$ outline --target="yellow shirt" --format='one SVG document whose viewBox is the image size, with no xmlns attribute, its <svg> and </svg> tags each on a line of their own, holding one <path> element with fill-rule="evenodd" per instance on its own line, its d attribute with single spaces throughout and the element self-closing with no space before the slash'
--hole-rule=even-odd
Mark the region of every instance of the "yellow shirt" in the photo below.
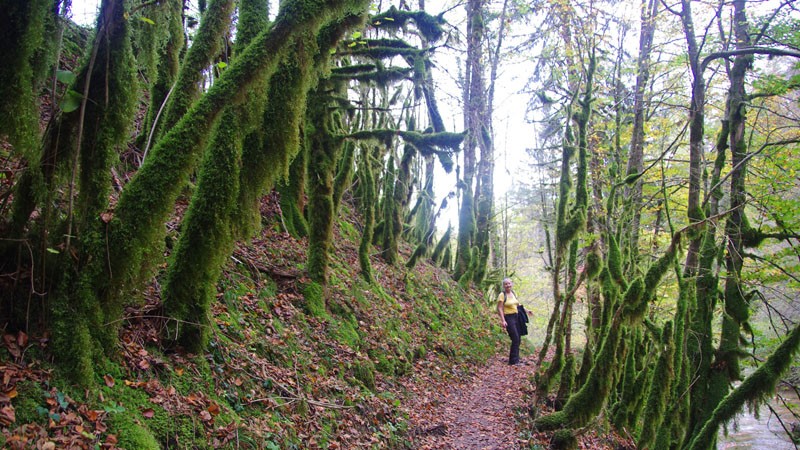
<svg viewBox="0 0 800 450">
<path fill-rule="evenodd" d="M 517 313 L 517 306 L 520 304 L 513 292 L 506 294 L 505 300 L 505 304 L 503 304 L 504 300 L 504 292 L 501 292 L 498 296 L 497 302 L 499 306 L 503 305 L 503 306 L 503 310 L 504 314 L 513 314 Z"/>
</svg>

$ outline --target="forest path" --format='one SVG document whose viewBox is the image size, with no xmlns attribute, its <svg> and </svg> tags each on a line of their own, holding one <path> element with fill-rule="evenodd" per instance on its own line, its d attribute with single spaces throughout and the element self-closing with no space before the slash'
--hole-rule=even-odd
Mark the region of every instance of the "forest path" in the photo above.
<svg viewBox="0 0 800 450">
<path fill-rule="evenodd" d="M 436 383 L 439 387 L 428 390 L 429 394 L 417 396 L 409 406 L 409 433 L 413 441 L 413 448 L 423 450 L 511 450 L 520 448 L 516 429 L 517 415 L 526 407 L 522 391 L 530 386 L 528 378 L 532 375 L 534 356 L 527 356 L 522 359 L 524 365 L 508 366 L 506 356 L 495 355 L 478 373 L 458 384 Z"/>
</svg>

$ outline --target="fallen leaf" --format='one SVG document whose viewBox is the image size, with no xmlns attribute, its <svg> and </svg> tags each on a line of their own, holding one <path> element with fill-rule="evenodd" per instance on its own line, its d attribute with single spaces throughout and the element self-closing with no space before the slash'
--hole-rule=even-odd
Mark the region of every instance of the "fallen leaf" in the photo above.
<svg viewBox="0 0 800 450">
<path fill-rule="evenodd" d="M 152 408 L 148 408 L 142 411 L 143 418 L 144 417 L 149 419 L 154 417 L 155 413 L 153 409 Z"/>
<path fill-rule="evenodd" d="M 108 387 L 113 387 L 115 386 L 115 382 L 114 378 L 110 375 L 104 375 L 104 379 L 105 383 Z"/>
<path fill-rule="evenodd" d="M 7 426 L 15 422 L 15 411 L 13 406 L 9 405 L 0 408 L 0 425 Z"/>
<path fill-rule="evenodd" d="M 17 337 L 17 343 L 20 347 L 24 347 L 27 346 L 28 340 L 28 335 L 22 331 L 19 331 Z"/>
</svg>

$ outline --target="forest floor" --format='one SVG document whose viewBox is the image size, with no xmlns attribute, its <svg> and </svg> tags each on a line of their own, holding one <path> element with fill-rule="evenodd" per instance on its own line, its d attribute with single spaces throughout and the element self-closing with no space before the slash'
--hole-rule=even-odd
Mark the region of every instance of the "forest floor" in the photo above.
<svg viewBox="0 0 800 450">
<path fill-rule="evenodd" d="M 526 414 L 525 390 L 531 385 L 528 379 L 532 369 L 532 357 L 524 358 L 522 365 L 509 366 L 504 356 L 496 355 L 477 373 L 461 384 L 444 386 L 431 397 L 417 397 L 410 400 L 407 406 L 411 426 L 410 431 L 415 447 L 420 450 L 447 449 L 460 449 L 467 450 L 528 448 L 525 441 L 518 438 L 517 426 L 518 416 Z"/>
<path fill-rule="evenodd" d="M 446 382 L 427 390 L 433 395 L 418 395 L 409 399 L 405 405 L 409 418 L 409 432 L 412 448 L 419 450 L 505 450 L 550 448 L 550 434 L 531 432 L 530 402 L 533 391 L 533 375 L 535 356 L 523 356 L 521 365 L 509 366 L 505 355 L 497 354 L 473 375 L 460 383 Z M 631 442 L 613 433 L 600 434 L 591 426 L 578 435 L 578 448 L 599 450 L 635 448 Z M 543 413 L 551 412 L 544 408 Z"/>
</svg>

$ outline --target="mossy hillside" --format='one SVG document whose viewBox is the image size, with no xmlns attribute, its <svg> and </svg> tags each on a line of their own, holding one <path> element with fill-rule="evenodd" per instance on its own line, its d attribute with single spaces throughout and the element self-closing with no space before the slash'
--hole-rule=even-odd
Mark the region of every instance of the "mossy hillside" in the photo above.
<svg viewBox="0 0 800 450">
<path fill-rule="evenodd" d="M 151 312 L 160 304 L 157 296 L 150 293 L 143 307 L 128 310 L 115 363 L 98 364 L 93 389 L 73 389 L 54 374 L 45 381 L 20 383 L 14 403 L 18 419 L 5 433 L 6 439 L 21 432 L 23 424 L 54 435 L 56 429 L 76 431 L 79 424 L 88 434 L 80 438 L 93 445 L 115 441 L 122 448 L 234 448 L 235 443 L 264 448 L 323 448 L 334 445 L 352 448 L 395 448 L 404 446 L 405 419 L 402 406 L 407 392 L 401 388 L 414 380 L 425 390 L 430 378 L 444 379 L 473 370 L 499 349 L 505 348 L 505 338 L 493 323 L 493 309 L 474 292 L 464 291 L 448 274 L 421 261 L 410 273 L 401 265 L 389 267 L 373 250 L 370 264 L 375 268 L 375 283 L 367 283 L 359 273 L 357 234 L 353 223 L 336 223 L 328 282 L 323 290 L 304 276 L 305 245 L 269 224 L 249 245 L 238 245 L 225 269 L 210 307 L 209 346 L 205 354 L 191 355 L 178 348 L 165 352 L 161 350 L 163 320 Z M 59 394 L 70 399 L 63 407 L 49 404 L 45 394 L 56 400 Z M 325 300 L 310 309 L 307 294 L 319 295 Z M 46 426 L 50 412 L 60 414 L 56 428 Z M 408 259 L 412 248 L 401 242 L 399 256 Z M 65 423 L 70 411 L 77 421 Z"/>
</svg>

